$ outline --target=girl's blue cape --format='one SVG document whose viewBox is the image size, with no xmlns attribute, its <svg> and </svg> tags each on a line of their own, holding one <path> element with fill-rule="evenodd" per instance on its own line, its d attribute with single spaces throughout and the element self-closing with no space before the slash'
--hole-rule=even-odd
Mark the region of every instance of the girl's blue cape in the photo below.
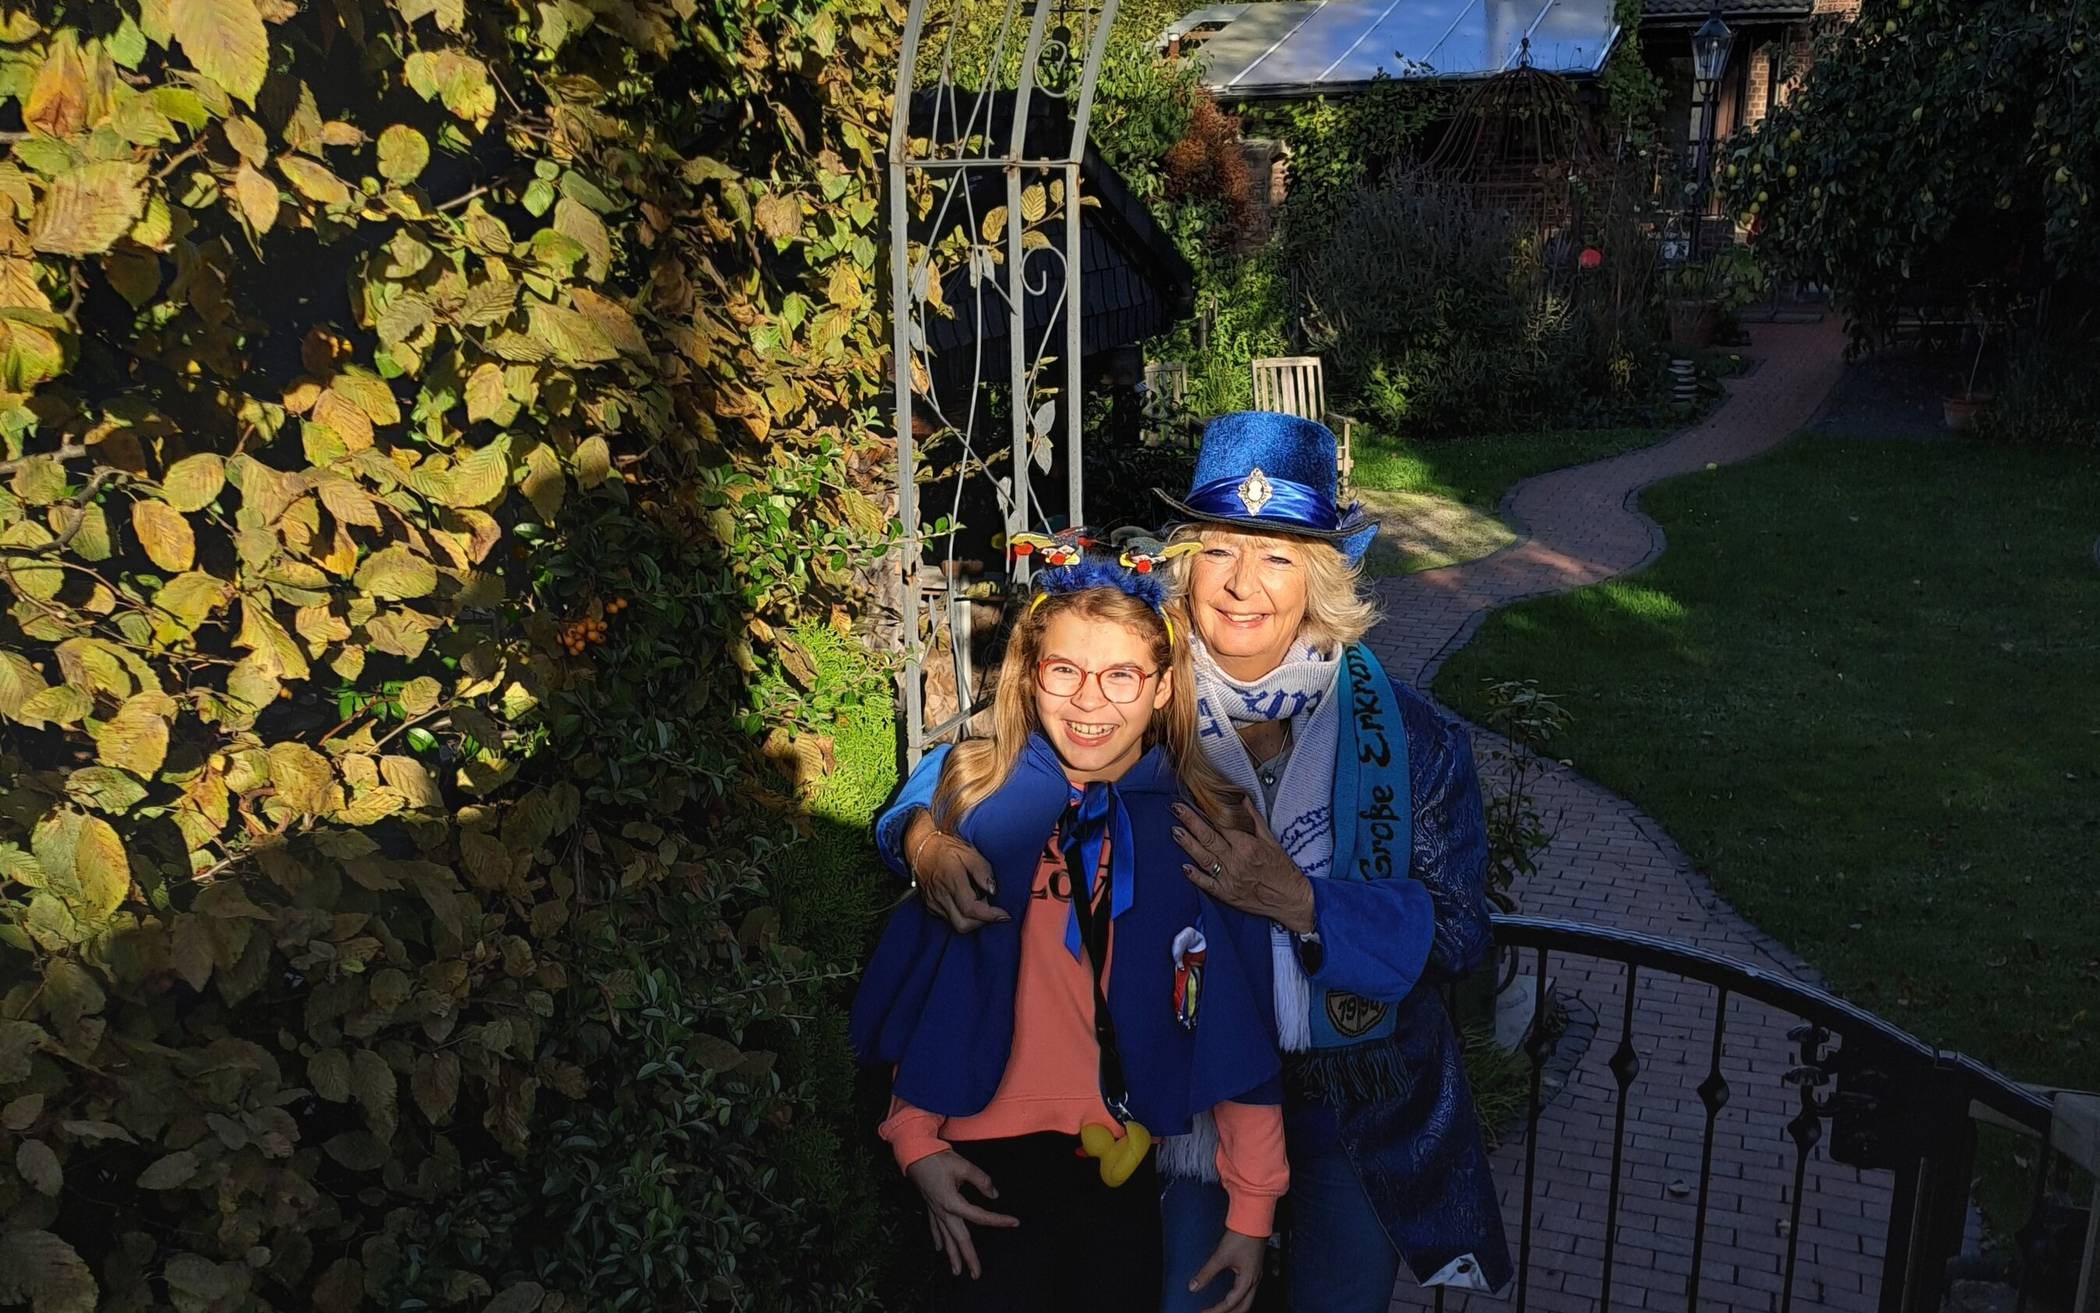
<svg viewBox="0 0 2100 1313">
<path fill-rule="evenodd" d="M 1180 787 L 1162 748 L 1153 748 L 1113 785 L 1129 823 L 1135 857 L 1132 905 L 1116 919 L 1107 994 L 1129 1090 L 1129 1112 L 1157 1136 L 1186 1133 L 1192 1115 L 1224 1102 L 1279 1103 L 1279 1060 L 1273 1012 L 1269 940 L 1265 924 L 1199 894 L 1180 871 L 1185 857 L 1171 835 Z M 996 1093 L 1010 1056 L 1023 917 L 1031 914 L 1066 915 L 1066 903 L 1046 901 L 1032 912 L 1031 892 L 1045 846 L 1072 793 L 1055 751 L 1039 735 L 1032 736 L 1007 783 L 965 818 L 960 834 L 990 862 L 997 883 L 993 900 L 1012 920 L 959 935 L 913 896 L 894 912 L 862 979 L 851 1013 L 850 1041 L 861 1061 L 895 1065 L 893 1093 L 913 1106 L 947 1117 L 981 1113 Z M 1172 941 L 1187 927 L 1201 927 L 1209 947 L 1194 1029 L 1183 1027 L 1174 1010 Z"/>
</svg>

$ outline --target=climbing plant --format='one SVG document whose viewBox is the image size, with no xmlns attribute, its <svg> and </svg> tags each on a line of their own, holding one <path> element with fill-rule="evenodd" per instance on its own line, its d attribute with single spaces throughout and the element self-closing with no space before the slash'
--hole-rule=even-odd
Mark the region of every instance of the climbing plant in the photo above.
<svg viewBox="0 0 2100 1313">
<path fill-rule="evenodd" d="M 1645 65 L 1639 28 L 1642 17 L 1641 0 L 1615 0 L 1613 15 L 1618 34 L 1599 80 L 1606 104 L 1605 126 L 1608 146 L 1642 151 L 1655 146 L 1657 117 L 1662 110 L 1665 94 L 1661 79 Z"/>
<path fill-rule="evenodd" d="M 890 0 L 482 3 L 453 0 L 125 0 L 0 8 L 0 833 L 0 1302 L 45 1310 L 420 1307 L 851 1307 L 871 1246 L 810 1244 L 848 1212 L 825 1049 L 805 1032 L 843 969 L 784 942 L 800 816 L 872 674 L 819 680 L 818 629 L 851 627 L 856 572 L 880 546 L 877 162 L 898 13 Z"/>
</svg>

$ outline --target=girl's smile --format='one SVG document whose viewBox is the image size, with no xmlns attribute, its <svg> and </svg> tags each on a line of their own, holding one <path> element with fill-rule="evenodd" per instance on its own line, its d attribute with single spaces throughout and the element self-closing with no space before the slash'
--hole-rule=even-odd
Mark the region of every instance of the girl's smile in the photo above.
<svg viewBox="0 0 2100 1313">
<path fill-rule="evenodd" d="M 1125 625 L 1061 612 L 1044 625 L 1039 644 L 1034 693 L 1038 721 L 1074 783 L 1117 779 L 1142 755 L 1153 712 L 1167 704 L 1172 694 L 1171 673 L 1155 667 L 1151 643 Z"/>
</svg>

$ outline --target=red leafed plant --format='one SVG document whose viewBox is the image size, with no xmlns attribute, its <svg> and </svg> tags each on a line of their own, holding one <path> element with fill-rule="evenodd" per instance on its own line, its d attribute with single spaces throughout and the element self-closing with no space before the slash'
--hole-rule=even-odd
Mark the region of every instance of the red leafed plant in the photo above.
<svg viewBox="0 0 2100 1313">
<path fill-rule="evenodd" d="M 1221 110 L 1209 92 L 1196 88 L 1188 127 L 1182 139 L 1169 149 L 1164 159 L 1168 195 L 1176 201 L 1213 200 L 1223 206 L 1225 223 L 1216 230 L 1228 232 L 1240 229 L 1250 216 L 1254 184 L 1239 146 L 1240 119 Z"/>
</svg>

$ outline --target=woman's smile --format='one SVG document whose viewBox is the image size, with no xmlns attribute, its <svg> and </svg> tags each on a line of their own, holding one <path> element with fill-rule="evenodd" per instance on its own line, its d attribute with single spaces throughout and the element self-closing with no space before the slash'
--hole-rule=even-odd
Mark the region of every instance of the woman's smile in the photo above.
<svg viewBox="0 0 2100 1313">
<path fill-rule="evenodd" d="M 1193 557 L 1188 580 L 1188 594 L 1195 607 L 1195 622 L 1219 667 L 1235 678 L 1258 679 L 1281 663 L 1305 616 L 1307 586 L 1302 546 L 1276 538 L 1207 531 L 1202 550 Z"/>
</svg>

